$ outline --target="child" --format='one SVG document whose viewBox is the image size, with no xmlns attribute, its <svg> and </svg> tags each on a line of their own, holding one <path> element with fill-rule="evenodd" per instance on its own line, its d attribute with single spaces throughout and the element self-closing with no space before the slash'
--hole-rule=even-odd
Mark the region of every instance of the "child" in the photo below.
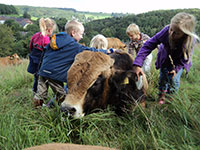
<svg viewBox="0 0 200 150">
<path fill-rule="evenodd" d="M 43 51 L 44 47 L 50 42 L 49 36 L 56 30 L 56 24 L 53 19 L 48 18 L 44 19 L 45 18 L 42 18 L 39 20 L 40 32 L 35 33 L 32 38 L 30 42 L 29 47 L 31 52 L 29 56 L 29 63 L 27 71 L 32 74 L 34 74 L 34 79 L 33 90 L 32 88 L 34 94 L 35 93 L 37 92 L 38 79 L 38 75 L 39 65 L 40 64 Z"/>
<path fill-rule="evenodd" d="M 96 52 L 111 53 L 111 51 L 102 49 L 90 48 L 82 45 L 78 43 L 83 37 L 84 31 L 84 26 L 80 22 L 73 20 L 66 23 L 65 28 L 65 32 L 61 32 L 57 34 L 52 34 L 50 44 L 47 45 L 45 51 L 43 58 L 43 59 L 39 73 L 38 91 L 36 95 L 34 97 L 34 102 L 35 106 L 41 106 L 43 103 L 45 99 L 47 99 L 48 90 L 48 86 L 50 86 L 55 94 L 56 94 L 56 97 L 57 101 L 62 102 L 62 100 L 64 100 L 66 93 L 64 89 L 64 82 L 67 83 L 67 72 L 73 63 L 76 55 L 77 54 L 85 50 L 88 50 Z"/>
<path fill-rule="evenodd" d="M 139 27 L 135 23 L 131 23 L 133 24 L 130 24 L 127 28 L 126 32 L 130 39 L 130 42 L 128 48 L 128 53 L 132 55 L 133 59 L 134 57 L 134 53 L 136 53 L 136 55 L 137 55 L 140 49 L 147 40 L 151 38 L 147 35 L 143 33 L 141 33 Z M 150 71 L 152 63 L 152 53 L 150 53 L 146 58 L 143 64 L 143 67 L 142 68 L 145 74 L 149 75 L 150 73 Z"/>
<path fill-rule="evenodd" d="M 108 42 L 107 37 L 106 39 L 103 35 L 99 34 L 95 36 L 94 36 L 91 41 L 90 43 L 90 47 L 93 47 L 99 49 L 107 49 L 108 45 Z"/>
<path fill-rule="evenodd" d="M 141 67 L 143 63 L 145 58 L 151 53 L 153 49 L 155 49 L 158 44 L 160 44 L 155 65 L 156 65 L 156 69 L 160 69 L 159 86 L 159 104 L 165 104 L 165 96 L 178 90 L 180 85 L 180 78 L 184 68 L 188 72 L 192 64 L 192 56 L 193 50 L 196 40 L 199 37 L 195 33 L 195 18 L 193 15 L 186 13 L 182 12 L 175 15 L 171 20 L 171 24 L 164 27 L 164 28 L 149 40 L 143 45 L 133 63 L 136 67 L 136 71 L 138 78 L 140 74 L 143 74 Z"/>
</svg>

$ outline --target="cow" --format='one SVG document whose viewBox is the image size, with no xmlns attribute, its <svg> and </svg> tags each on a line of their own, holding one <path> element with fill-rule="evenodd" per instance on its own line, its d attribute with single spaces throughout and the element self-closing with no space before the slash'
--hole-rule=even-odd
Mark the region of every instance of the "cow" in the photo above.
<svg viewBox="0 0 200 150">
<path fill-rule="evenodd" d="M 16 54 L 10 55 L 12 56 L 2 57 L 0 59 L 0 65 L 2 66 L 13 65 L 17 65 L 22 63 L 22 62 L 19 56 L 17 55 L 19 54 L 14 53 Z"/>
<path fill-rule="evenodd" d="M 76 55 L 75 60 L 68 72 L 68 78 L 67 76 L 68 84 L 68 93 L 65 99 L 61 104 L 61 111 L 66 113 L 70 116 L 76 118 L 80 118 L 92 112 L 96 109 L 105 109 L 109 105 L 113 106 L 115 110 L 116 114 L 120 115 L 130 110 L 137 104 L 141 102 L 144 107 L 145 103 L 145 91 L 147 90 L 148 86 L 146 78 L 143 74 L 142 81 L 139 80 L 142 86 L 138 86 L 137 76 L 132 65 L 133 61 L 132 57 L 128 53 L 124 52 L 115 52 L 109 55 L 103 53 L 97 52 L 85 51 Z"/>
<path fill-rule="evenodd" d="M 106 39 L 108 40 L 108 49 L 111 48 L 119 50 L 123 50 L 126 51 L 127 49 L 126 43 L 125 45 L 120 39 L 111 37 Z"/>
<path fill-rule="evenodd" d="M 49 144 L 45 144 L 37 146 L 26 148 L 23 150 L 117 150 L 114 148 L 104 147 L 100 146 L 86 145 L 75 144 L 65 143 L 47 143 Z"/>
</svg>

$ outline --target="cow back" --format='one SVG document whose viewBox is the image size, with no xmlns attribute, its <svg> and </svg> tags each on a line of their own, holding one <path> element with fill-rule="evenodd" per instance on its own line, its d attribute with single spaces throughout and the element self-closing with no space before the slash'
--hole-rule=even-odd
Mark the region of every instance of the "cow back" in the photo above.
<svg viewBox="0 0 200 150">
<path fill-rule="evenodd" d="M 108 42 L 108 49 L 111 48 L 117 49 L 120 50 L 125 50 L 126 48 L 126 44 L 123 43 L 120 39 L 116 38 L 107 38 Z"/>
</svg>

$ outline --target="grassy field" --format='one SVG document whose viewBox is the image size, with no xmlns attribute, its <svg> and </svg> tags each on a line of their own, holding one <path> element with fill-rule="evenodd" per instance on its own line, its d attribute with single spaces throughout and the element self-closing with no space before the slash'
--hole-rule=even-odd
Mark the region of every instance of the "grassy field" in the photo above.
<svg viewBox="0 0 200 150">
<path fill-rule="evenodd" d="M 103 111 L 86 116 L 81 119 L 70 119 L 62 116 L 59 110 L 59 106 L 53 109 L 44 108 L 36 109 L 32 108 L 32 92 L 33 76 L 26 71 L 28 62 L 28 60 L 24 60 L 22 65 L 17 66 L 5 67 L 0 67 L 0 150 L 20 150 L 32 146 L 48 143 L 57 142 L 107 146 L 123 150 L 200 150 L 200 66 L 200 48 L 196 47 L 193 59 L 193 65 L 187 80 L 184 76 L 184 72 L 181 81 L 181 86 L 179 92 L 175 95 L 174 95 L 172 103 L 161 106 L 157 105 L 157 91 L 159 71 L 155 70 L 154 65 L 152 71 L 152 75 L 150 78 L 150 82 L 147 101 L 147 108 L 136 107 L 132 112 L 121 117 L 118 116 L 109 108 Z"/>
</svg>

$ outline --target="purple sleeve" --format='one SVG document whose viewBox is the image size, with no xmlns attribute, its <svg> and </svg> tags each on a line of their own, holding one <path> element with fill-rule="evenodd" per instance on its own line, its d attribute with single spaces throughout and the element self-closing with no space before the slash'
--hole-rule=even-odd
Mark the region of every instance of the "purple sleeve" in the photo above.
<svg viewBox="0 0 200 150">
<path fill-rule="evenodd" d="M 133 63 L 133 65 L 136 65 L 142 67 L 144 61 L 147 56 L 161 43 L 166 42 L 166 41 L 168 37 L 168 35 L 169 25 L 168 25 L 165 27 L 159 32 L 151 38 L 144 43 L 144 44 L 139 51 L 139 52 L 136 57 Z"/>
</svg>

